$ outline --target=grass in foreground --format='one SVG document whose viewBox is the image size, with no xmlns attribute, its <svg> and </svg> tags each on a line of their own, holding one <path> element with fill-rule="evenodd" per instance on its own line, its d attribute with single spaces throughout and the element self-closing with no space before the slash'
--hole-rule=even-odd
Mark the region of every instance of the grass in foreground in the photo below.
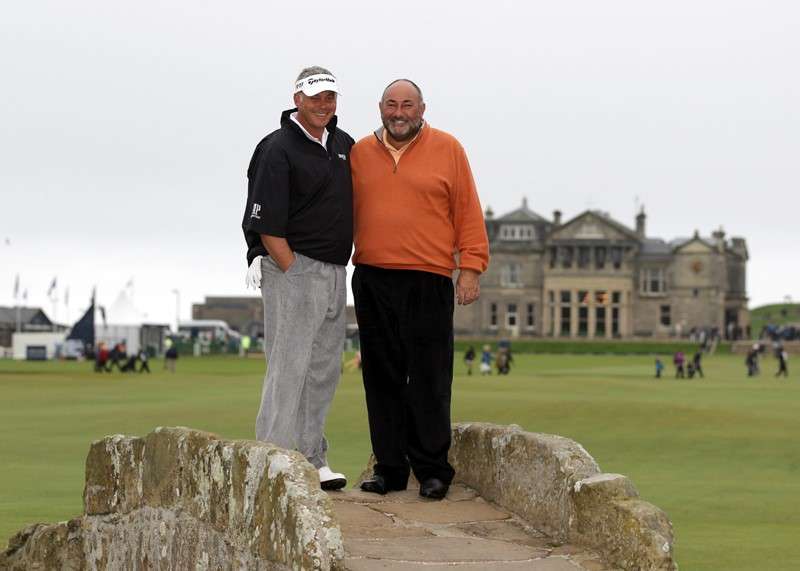
<svg viewBox="0 0 800 571">
<path fill-rule="evenodd" d="M 706 360 L 706 380 L 695 381 L 653 380 L 651 357 L 520 355 L 510 377 L 467 377 L 457 361 L 452 419 L 520 424 L 525 430 L 561 434 L 582 443 L 606 472 L 619 472 L 631 477 L 643 497 L 666 510 L 675 525 L 677 558 L 683 570 L 787 570 L 800 568 L 800 450 L 798 446 L 800 387 L 797 377 L 778 382 L 771 377 L 774 362 L 766 360 L 762 378 L 746 379 L 740 356 L 717 356 Z M 87 363 L 15 363 L 0 360 L 0 459 L 0 543 L 28 523 L 60 521 L 80 514 L 85 456 L 91 441 L 116 432 L 142 436 L 157 426 L 181 425 L 213 432 L 230 439 L 252 438 L 264 365 L 260 359 L 204 358 L 179 360 L 179 373 L 172 375 L 160 370 L 161 362 L 152 362 L 153 375 L 94 375 Z M 353 480 L 365 465 L 370 448 L 360 375 L 350 372 L 344 376 L 330 414 L 327 433 L 331 443 L 330 464 Z"/>
</svg>

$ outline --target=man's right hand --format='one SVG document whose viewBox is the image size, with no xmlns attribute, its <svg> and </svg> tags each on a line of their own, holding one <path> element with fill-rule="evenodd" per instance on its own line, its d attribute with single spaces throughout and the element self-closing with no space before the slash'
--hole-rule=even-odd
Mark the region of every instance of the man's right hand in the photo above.
<svg viewBox="0 0 800 571">
<path fill-rule="evenodd" d="M 296 257 L 285 238 L 261 234 L 260 236 L 262 244 L 278 266 L 283 272 L 287 272 L 295 261 Z"/>
</svg>

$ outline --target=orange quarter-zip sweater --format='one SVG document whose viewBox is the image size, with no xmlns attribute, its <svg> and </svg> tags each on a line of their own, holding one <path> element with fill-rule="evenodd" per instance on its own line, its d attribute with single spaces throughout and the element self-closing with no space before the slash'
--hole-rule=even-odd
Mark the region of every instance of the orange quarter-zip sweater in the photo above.
<svg viewBox="0 0 800 571">
<path fill-rule="evenodd" d="M 350 156 L 353 186 L 355 263 L 390 269 L 420 270 L 451 277 L 454 269 L 470 269 L 482 273 L 488 267 L 489 253 L 488 242 L 481 206 L 465 151 L 454 137 L 442 131 L 432 128 L 426 123 L 417 136 L 403 151 L 396 163 L 383 141 L 383 128 L 362 139 L 352 148 Z"/>
</svg>

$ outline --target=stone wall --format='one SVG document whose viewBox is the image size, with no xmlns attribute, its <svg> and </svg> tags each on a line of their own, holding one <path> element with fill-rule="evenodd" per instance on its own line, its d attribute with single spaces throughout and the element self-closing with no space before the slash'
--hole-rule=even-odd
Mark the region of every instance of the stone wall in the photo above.
<svg viewBox="0 0 800 571">
<path fill-rule="evenodd" d="M 577 443 L 563 437 L 525 432 L 516 426 L 503 426 L 481 423 L 455 424 L 450 459 L 456 471 L 456 480 L 473 488 L 483 497 L 509 510 L 557 540 L 587 546 L 597 551 L 611 564 L 626 570 L 677 570 L 673 555 L 673 534 L 671 522 L 662 510 L 641 499 L 629 479 L 619 474 L 602 474 L 594 459 Z"/>
<path fill-rule="evenodd" d="M 0 569 L 16 570 L 39 569 L 197 569 L 330 570 L 343 569 L 344 547 L 330 498 L 320 490 L 317 472 L 301 455 L 256 441 L 224 441 L 212 434 L 181 428 L 160 428 L 143 438 L 115 436 L 92 443 L 86 462 L 86 483 L 84 493 L 84 516 L 53 525 L 34 524 L 11 538 L 7 551 L 0 553 Z"/>
<path fill-rule="evenodd" d="M 344 570 L 344 546 L 331 499 L 320 488 L 317 472 L 300 454 L 255 441 L 224 441 L 212 434 L 181 428 L 160 428 L 143 438 L 113 436 L 93 443 L 87 456 L 83 515 L 67 522 L 31 525 L 12 537 L 6 551 L 0 554 L 0 570 L 189 569 Z M 467 423 L 454 425 L 450 460 L 456 470 L 456 481 L 473 488 L 478 494 L 513 513 L 557 541 L 591 548 L 614 567 L 626 570 L 674 570 L 672 525 L 662 510 L 640 499 L 632 483 L 625 476 L 601 473 L 596 461 L 576 442 L 562 437 L 524 432 L 518 426 Z"/>
</svg>

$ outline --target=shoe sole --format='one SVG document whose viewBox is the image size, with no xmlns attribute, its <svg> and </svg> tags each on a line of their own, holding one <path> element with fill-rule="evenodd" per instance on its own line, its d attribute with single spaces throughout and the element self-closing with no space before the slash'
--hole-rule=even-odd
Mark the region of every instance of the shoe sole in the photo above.
<svg viewBox="0 0 800 571">
<path fill-rule="evenodd" d="M 346 485 L 346 479 L 342 478 L 338 478 L 336 479 L 328 480 L 324 482 L 321 482 L 321 489 L 327 491 L 338 490 L 344 488 Z"/>
</svg>

